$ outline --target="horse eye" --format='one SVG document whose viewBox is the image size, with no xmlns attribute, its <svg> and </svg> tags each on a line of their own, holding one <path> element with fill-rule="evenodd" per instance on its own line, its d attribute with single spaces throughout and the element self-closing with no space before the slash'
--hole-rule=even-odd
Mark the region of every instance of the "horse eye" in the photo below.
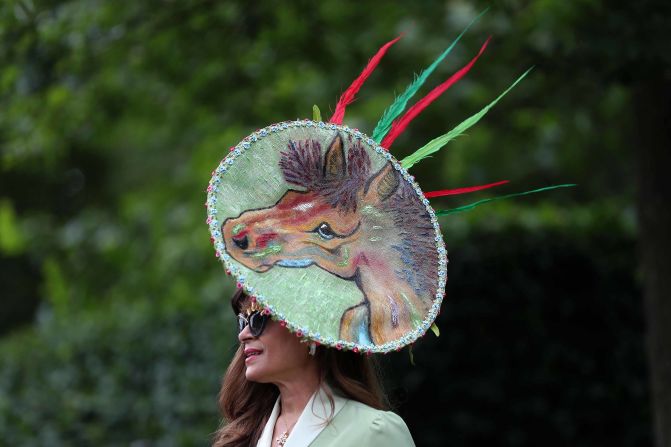
<svg viewBox="0 0 671 447">
<path fill-rule="evenodd" d="M 331 239 L 336 235 L 328 224 L 328 223 L 323 222 L 325 223 L 320 224 L 316 229 L 316 231 L 319 235 L 321 237 L 324 239 L 329 240 Z"/>
</svg>

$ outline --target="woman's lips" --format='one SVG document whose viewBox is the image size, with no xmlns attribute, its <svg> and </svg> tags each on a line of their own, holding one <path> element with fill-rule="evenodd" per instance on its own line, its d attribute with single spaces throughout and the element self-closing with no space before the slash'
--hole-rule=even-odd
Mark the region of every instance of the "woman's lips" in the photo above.
<svg viewBox="0 0 671 447">
<path fill-rule="evenodd" d="M 244 350 L 245 360 L 245 364 L 247 364 L 251 362 L 256 359 L 259 355 L 261 355 L 263 351 L 260 349 L 252 348 L 248 348 Z"/>
</svg>

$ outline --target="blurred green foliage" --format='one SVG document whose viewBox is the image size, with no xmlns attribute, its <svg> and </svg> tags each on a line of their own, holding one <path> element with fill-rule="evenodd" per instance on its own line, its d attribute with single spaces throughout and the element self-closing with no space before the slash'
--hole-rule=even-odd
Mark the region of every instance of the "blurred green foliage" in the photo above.
<svg viewBox="0 0 671 447">
<path fill-rule="evenodd" d="M 671 24 L 668 3 L 648 0 L 615 6 L 601 1 L 428 1 L 407 3 L 269 2 L 156 1 L 136 2 L 9 0 L 0 5 L 0 271 L 3 310 L 0 323 L 0 437 L 14 445 L 138 444 L 133 445 L 205 445 L 217 422 L 216 393 L 233 344 L 227 298 L 232 290 L 209 246 L 203 203 L 209 174 L 230 147 L 257 128 L 281 120 L 310 117 L 315 103 L 327 120 L 339 96 L 381 44 L 405 32 L 346 112 L 345 123 L 370 133 L 380 115 L 417 72 L 428 65 L 481 9 L 492 6 L 430 78 L 423 94 L 470 59 L 490 33 L 494 37 L 486 53 L 468 75 L 421 115 L 393 146 L 399 159 L 482 108 L 531 65 L 537 67 L 471 131 L 411 170 L 426 191 L 511 179 L 496 195 L 559 183 L 576 182 L 580 187 L 488 206 L 444 219 L 444 231 L 451 257 L 448 295 L 461 302 L 447 305 L 440 322 L 441 338 L 416 352 L 417 368 L 396 367 L 391 384 L 416 394 L 400 408 L 421 445 L 468 444 L 482 440 L 499 445 L 547 444 L 537 429 L 546 420 L 555 439 L 578 445 L 598 445 L 623 439 L 628 446 L 646 439 L 649 421 L 642 359 L 631 352 L 642 347 L 639 294 L 635 286 L 634 242 L 632 149 L 637 145 L 631 105 L 634 86 L 671 63 L 664 37 Z M 525 332 L 546 335 L 524 353 L 529 364 L 516 364 L 501 346 L 472 353 L 467 347 L 482 341 L 482 309 L 514 292 L 520 299 L 498 309 L 496 318 L 526 317 L 502 325 L 500 334 L 524 338 Z M 541 299 L 546 291 L 582 271 L 571 260 L 589 258 L 595 284 L 571 290 L 549 303 Z M 515 377 L 545 377 L 552 389 L 516 387 L 485 374 L 484 367 Z M 536 356 L 539 350 L 576 359 L 580 375 Z M 444 419 L 419 419 L 414 413 L 437 395 Z M 496 193 L 490 192 L 434 201 L 437 209 L 456 207 Z M 629 420 L 624 423 L 612 399 L 628 387 Z M 588 341 L 605 330 L 626 355 Z M 443 386 L 442 367 L 455 379 L 445 395 L 432 393 Z M 555 311 L 577 316 L 567 327 L 552 319 Z M 580 341 L 565 338 L 579 322 L 584 333 Z M 528 410 L 508 412 L 509 398 Z M 597 394 L 585 404 L 575 393 Z M 520 418 L 508 425 L 498 414 Z M 465 318 L 456 327 L 448 315 Z M 551 322 L 557 337 L 547 337 Z M 540 268 L 546 283 L 536 280 Z M 484 398 L 487 412 L 478 412 Z"/>
<path fill-rule="evenodd" d="M 0 348 L 3 361 L 0 371 L 0 431 L 3 445 L 21 446 L 126 445 L 206 445 L 219 422 L 216 399 L 220 376 L 235 346 L 231 320 L 222 316 L 230 311 L 217 300 L 166 311 L 158 311 L 145 301 L 110 305 L 94 311 L 73 311 L 43 323 L 33 332 L 20 334 L 4 342 Z"/>
</svg>

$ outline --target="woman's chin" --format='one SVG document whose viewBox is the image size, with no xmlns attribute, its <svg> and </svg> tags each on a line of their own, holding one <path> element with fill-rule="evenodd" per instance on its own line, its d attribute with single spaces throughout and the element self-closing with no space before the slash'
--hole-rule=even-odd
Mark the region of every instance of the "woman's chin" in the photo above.
<svg viewBox="0 0 671 447">
<path fill-rule="evenodd" d="M 247 366 L 245 372 L 245 376 L 248 381 L 262 383 L 268 382 L 265 379 L 264 381 L 265 375 L 261 369 L 257 367 L 259 365 L 255 365 L 251 366 Z"/>
</svg>

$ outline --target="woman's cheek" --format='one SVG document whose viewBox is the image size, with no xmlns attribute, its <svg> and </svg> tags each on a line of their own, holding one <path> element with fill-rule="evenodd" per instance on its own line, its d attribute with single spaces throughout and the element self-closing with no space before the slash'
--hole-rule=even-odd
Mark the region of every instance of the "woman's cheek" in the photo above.
<svg viewBox="0 0 671 447">
<path fill-rule="evenodd" d="M 246 366 L 246 376 L 247 380 L 265 383 L 272 379 L 276 355 L 273 355 L 272 351 L 266 348 L 262 354 L 256 358 Z"/>
</svg>

